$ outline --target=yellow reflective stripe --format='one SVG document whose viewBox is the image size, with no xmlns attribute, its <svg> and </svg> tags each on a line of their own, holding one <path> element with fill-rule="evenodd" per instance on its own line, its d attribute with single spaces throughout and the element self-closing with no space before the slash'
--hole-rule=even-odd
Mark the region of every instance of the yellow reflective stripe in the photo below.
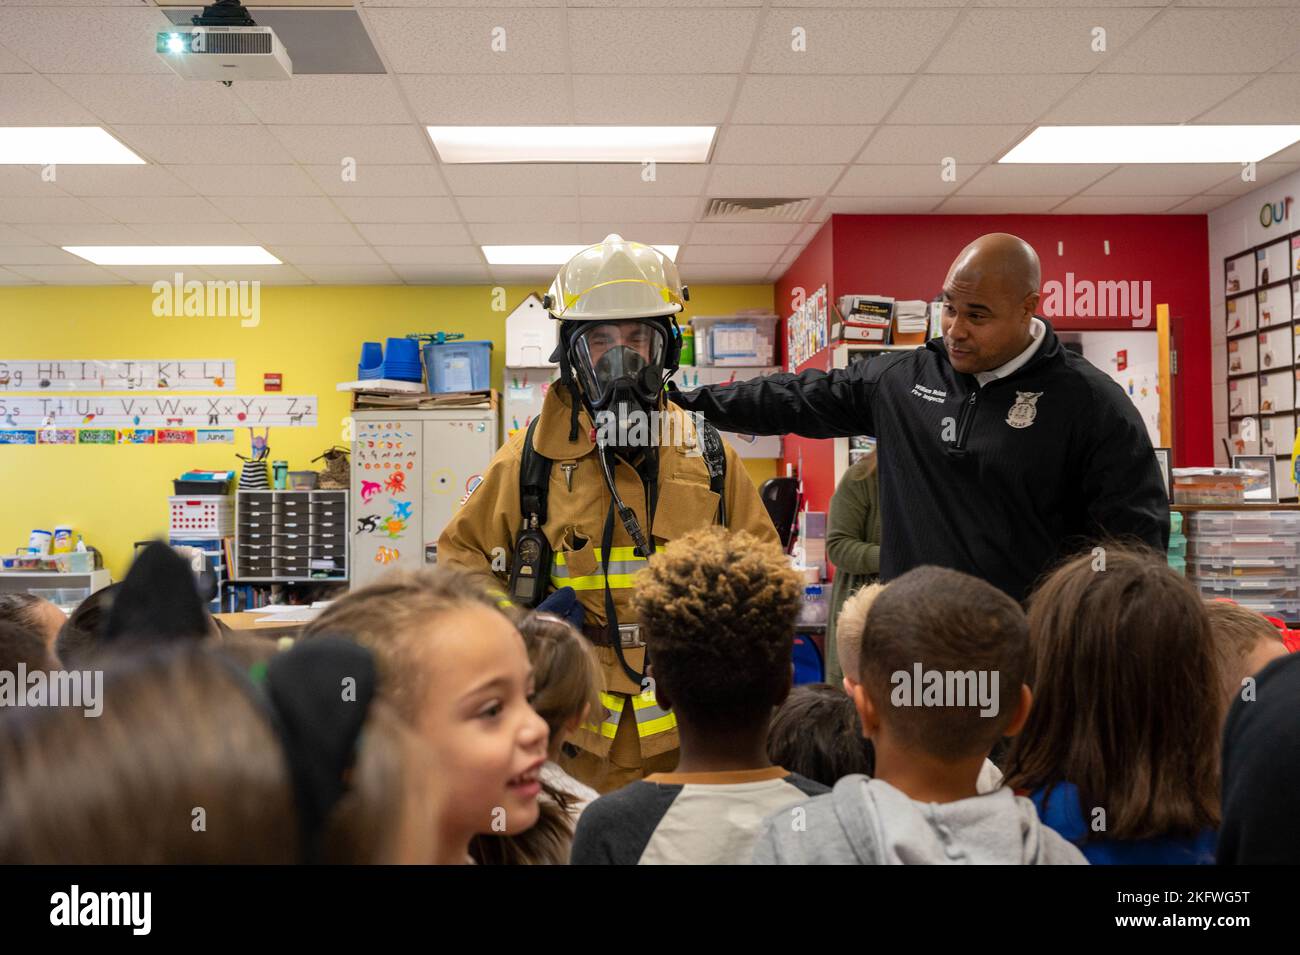
<svg viewBox="0 0 1300 955">
<path fill-rule="evenodd" d="M 637 723 L 638 737 L 646 737 L 655 735 L 675 728 L 677 724 L 674 714 L 670 712 L 662 717 Z"/>
<path fill-rule="evenodd" d="M 616 546 L 610 548 L 610 561 L 637 561 L 645 563 L 647 559 L 638 555 L 634 546 Z M 560 566 L 566 566 L 565 552 L 558 550 L 555 554 L 555 563 Z M 599 563 L 603 558 L 603 550 L 595 547 L 593 556 Z"/>
<path fill-rule="evenodd" d="M 557 577 L 553 575 L 551 581 L 558 588 L 567 586 L 579 591 L 603 589 L 605 585 L 605 578 L 597 575 L 570 578 L 564 577 Z M 624 574 L 622 575 L 611 575 L 608 579 L 610 589 L 630 589 L 633 585 L 635 575 Z"/>
</svg>

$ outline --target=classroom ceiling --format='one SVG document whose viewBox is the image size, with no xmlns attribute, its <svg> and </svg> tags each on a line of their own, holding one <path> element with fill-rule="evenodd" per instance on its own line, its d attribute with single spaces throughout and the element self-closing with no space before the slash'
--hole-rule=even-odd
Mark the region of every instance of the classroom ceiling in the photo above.
<svg viewBox="0 0 1300 955">
<path fill-rule="evenodd" d="M 774 282 L 831 213 L 1203 213 L 1300 167 L 1300 144 L 1259 164 L 1255 183 L 1243 183 L 1236 164 L 1148 166 L 997 166 L 994 160 L 1039 123 L 1295 123 L 1300 113 L 1300 5 L 1293 0 L 1042 0 L 784 0 L 534 0 L 367 0 L 311 4 L 354 11 L 385 72 L 299 74 L 291 83 L 200 84 L 175 77 L 153 53 L 152 32 L 171 23 L 161 5 L 143 0 L 0 0 L 0 125 L 102 125 L 150 162 L 145 166 L 58 167 L 56 182 L 44 182 L 36 168 L 0 166 L 0 285 L 150 283 L 174 269 L 97 267 L 60 250 L 62 244 L 263 244 L 287 264 L 277 267 L 185 269 L 187 277 L 246 278 L 286 284 L 546 282 L 555 269 L 487 266 L 478 244 L 595 242 L 612 230 L 645 242 L 681 245 L 678 262 L 687 282 Z M 643 182 L 640 165 L 443 165 L 422 129 L 426 124 L 718 124 L 719 134 L 707 165 L 659 165 L 654 182 Z M 711 199 L 755 197 L 810 198 L 798 221 L 702 221 Z M 345 156 L 358 162 L 357 182 L 341 181 Z M 956 182 L 942 181 L 942 158 L 956 159 Z M 1106 30 L 1106 52 L 1092 52 L 1094 27 Z M 807 52 L 791 50 L 794 28 L 805 29 Z M 491 51 L 495 27 L 505 29 L 506 51 Z"/>
</svg>

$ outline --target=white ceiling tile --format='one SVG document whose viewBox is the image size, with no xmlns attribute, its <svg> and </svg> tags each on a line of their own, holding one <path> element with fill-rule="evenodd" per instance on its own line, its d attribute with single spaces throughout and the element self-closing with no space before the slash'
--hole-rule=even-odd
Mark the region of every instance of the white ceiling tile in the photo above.
<svg viewBox="0 0 1300 955">
<path fill-rule="evenodd" d="M 176 280 L 176 276 L 180 274 L 182 283 L 189 281 L 207 281 L 213 277 L 199 268 L 186 266 L 183 270 L 174 266 L 112 266 L 103 269 L 118 278 L 137 285 L 151 285 L 161 280 L 171 286 Z"/>
<path fill-rule="evenodd" d="M 421 165 L 389 165 L 369 163 L 358 164 L 355 169 L 355 179 L 351 178 L 352 170 L 348 166 L 346 179 L 344 166 L 341 162 L 333 165 L 316 165 L 304 167 L 311 177 L 328 196 L 377 196 L 384 197 L 445 195 L 447 191 L 440 178 L 438 167 L 431 164 Z M 443 167 L 447 170 L 459 167 Z"/>
<path fill-rule="evenodd" d="M 312 126 L 300 125 L 272 127 L 271 131 L 295 161 L 302 163 L 333 164 L 337 167 L 348 157 L 358 164 L 417 164 L 433 162 L 433 150 L 425 132 L 409 122 L 403 125 L 366 126 L 362 125 Z"/>
<path fill-rule="evenodd" d="M 750 124 L 873 124 L 881 121 L 906 84 L 908 77 L 889 75 L 861 76 L 794 76 L 752 75 L 745 77 L 732 119 L 736 123 Z"/>
<path fill-rule="evenodd" d="M 30 72 L 30 68 L 24 63 L 12 54 L 0 47 L 0 73 L 25 73 Z"/>
<path fill-rule="evenodd" d="M 1231 201 L 1231 197 L 1223 196 L 1200 196 L 1193 197 L 1182 203 L 1167 210 L 1169 214 L 1205 214 Z"/>
<path fill-rule="evenodd" d="M 0 197 L 0 222 L 16 224 L 31 223 L 61 224 L 66 223 L 110 223 L 112 218 L 80 199 L 63 196 L 45 197 Z"/>
<path fill-rule="evenodd" d="M 66 195 L 56 180 L 60 169 L 56 167 L 53 171 L 56 178 L 54 182 L 46 181 L 40 173 L 37 167 L 31 167 L 12 165 L 0 165 L 0 196 L 15 197 L 41 197 Z M 64 171 L 79 168 L 97 168 L 95 167 L 65 167 Z"/>
<path fill-rule="evenodd" d="M 1113 73 L 1089 75 L 1058 104 L 1044 115 L 1043 122 L 1068 124 L 1181 123 L 1189 121 L 1241 87 L 1253 77 L 1244 74 L 1192 75 L 1146 75 Z"/>
<path fill-rule="evenodd" d="M 370 31 L 393 72 L 401 74 L 466 74 L 509 73 L 519 75 L 563 72 L 564 66 L 560 52 L 564 43 L 563 14 L 560 10 L 489 9 L 389 10 L 372 8 L 367 15 Z"/>
<path fill-rule="evenodd" d="M 833 196 L 827 199 L 823 208 L 830 214 L 920 214 L 932 211 L 943 199 L 938 196 L 927 196 L 909 197 L 905 196 L 857 197 Z"/>
<path fill-rule="evenodd" d="M 384 124 L 410 122 L 411 116 L 393 79 L 386 75 L 298 75 L 287 83 L 244 83 L 235 85 L 236 94 L 262 122 L 276 125 L 299 124 Z"/>
<path fill-rule="evenodd" d="M 38 284 L 36 280 L 25 277 L 3 268 L 0 268 L 0 286 L 21 286 Z"/>
<path fill-rule="evenodd" d="M 1170 211 L 1174 207 L 1185 201 L 1189 197 L 1155 196 L 1075 196 L 1052 210 L 1054 214 L 1158 214 Z"/>
<path fill-rule="evenodd" d="M 1277 72 L 1300 72 L 1300 53 L 1297 54 L 1283 61 L 1273 69 Z"/>
<path fill-rule="evenodd" d="M 765 282 L 771 270 L 769 265 L 752 266 L 746 265 L 703 265 L 699 266 L 683 266 L 680 271 L 683 282 L 696 285 L 703 283 L 728 284 L 757 284 Z"/>
<path fill-rule="evenodd" d="M 788 247 L 781 255 L 778 260 L 778 265 L 787 266 L 793 263 L 801 251 L 801 249 L 796 247 Z"/>
<path fill-rule="evenodd" d="M 1243 168 L 1228 166 L 1231 172 L 1228 178 L 1206 189 L 1206 195 L 1243 195 L 1269 184 L 1300 169 L 1300 164 L 1293 162 L 1269 162 L 1256 164 L 1254 179 L 1248 183 L 1241 179 Z"/>
<path fill-rule="evenodd" d="M 288 165 L 177 165 L 173 170 L 176 175 L 205 195 L 244 198 L 252 196 L 318 196 L 320 190 L 300 167 Z"/>
<path fill-rule="evenodd" d="M 149 244 L 180 245 L 242 245 L 259 244 L 253 235 L 237 224 L 227 222 L 206 223 L 172 222 L 139 224 L 133 227 L 140 239 Z"/>
<path fill-rule="evenodd" d="M 359 6 L 367 8 L 417 8 L 470 7 L 558 7 L 563 5 L 562 0 L 357 0 Z M 581 5 L 598 5 L 594 0 L 582 0 Z M 672 0 L 665 0 L 661 5 L 671 5 Z M 614 0 L 615 3 L 623 0 Z"/>
<path fill-rule="evenodd" d="M 576 221 L 578 217 L 576 204 L 568 197 L 466 197 L 456 200 L 467 222 L 506 223 L 535 223 Z"/>
<path fill-rule="evenodd" d="M 573 103 L 572 122 L 595 124 L 679 124 L 700 125 L 721 123 L 726 119 L 738 82 L 738 76 L 720 73 L 666 76 L 651 72 L 646 75 L 611 74 L 607 75 L 572 75 Z M 546 118 L 530 122 L 550 122 Z M 662 70 L 661 63 L 651 69 Z"/>
<path fill-rule="evenodd" d="M 1295 123 L 1300 115 L 1300 73 L 1280 73 L 1261 76 L 1248 86 L 1219 105 L 1196 117 L 1196 122 L 1233 124 L 1254 123 Z"/>
<path fill-rule="evenodd" d="M 1112 165 L 1070 164 L 989 164 L 977 171 L 960 186 L 961 196 L 1005 196 L 1028 195 L 1032 196 L 1072 194 L 1086 188 L 1116 168 Z"/>
<path fill-rule="evenodd" d="M 223 281 L 256 281 L 266 285 L 294 285 L 309 284 L 311 280 L 296 269 L 288 265 L 277 266 L 206 266 L 204 271 L 215 279 Z"/>
<path fill-rule="evenodd" d="M 84 260 L 51 245 L 29 246 L 0 246 L 0 265 L 70 265 L 85 264 Z"/>
<path fill-rule="evenodd" d="M 353 265 L 358 266 L 383 265 L 382 261 L 369 245 L 340 246 L 336 245 L 269 245 L 268 250 L 280 260 L 304 271 L 305 274 L 311 275 L 309 267 L 331 265 Z"/>
<path fill-rule="evenodd" d="M 106 165 L 100 166 L 67 165 L 57 167 L 54 172 L 57 184 L 69 194 L 84 197 L 143 197 L 194 196 L 197 191 L 194 187 L 177 178 L 167 168 L 156 165 Z"/>
<path fill-rule="evenodd" d="M 1187 196 L 1199 194 L 1238 171 L 1240 167 L 1233 164 L 1134 164 L 1120 167 L 1082 191 L 1084 195 L 1097 196 Z"/>
<path fill-rule="evenodd" d="M 952 196 L 947 199 L 933 211 L 943 214 L 1042 214 L 1050 211 L 1064 200 L 1065 196 L 1045 197 L 1004 197 Z"/>
<path fill-rule="evenodd" d="M 353 222 L 382 223 L 455 222 L 460 219 L 453 200 L 443 197 L 421 197 L 399 198 L 355 197 L 340 196 L 333 199 L 339 209 Z"/>
<path fill-rule="evenodd" d="M 1295 52 L 1296 37 L 1300 34 L 1300 9 L 1292 8 L 1255 8 L 1237 11 L 1190 9 L 1168 9 L 1142 33 L 1100 66 L 1103 72 L 1154 73 L 1222 73 L 1263 72 Z"/>
<path fill-rule="evenodd" d="M 373 285 L 400 284 L 402 280 L 385 264 L 366 266 L 326 265 L 304 265 L 298 270 L 318 284 L 329 285 Z"/>
<path fill-rule="evenodd" d="M 399 224 L 361 224 L 356 227 L 365 240 L 373 245 L 460 245 L 468 243 L 470 239 L 465 226 L 458 223 L 437 223 Z"/>
<path fill-rule="evenodd" d="M 692 221 L 703 202 L 699 198 L 638 197 L 583 197 L 578 201 L 580 217 L 584 222 L 590 220 L 609 220 L 629 222 L 655 222 Z"/>
<path fill-rule="evenodd" d="M 155 52 L 152 33 L 170 26 L 170 22 L 157 8 L 66 8 L 6 6 L 3 21 L 3 41 L 7 49 L 43 73 L 104 73 L 108 74 L 161 73 L 170 71 Z"/>
<path fill-rule="evenodd" d="M 750 126 L 728 126 L 723 130 L 712 157 L 713 163 L 756 164 L 846 163 L 853 160 L 874 128 L 869 126 L 846 126 L 754 125 Z"/>
<path fill-rule="evenodd" d="M 361 245 L 365 240 L 351 223 L 317 223 L 265 222 L 245 224 L 244 228 L 258 243 L 269 245 L 308 246 L 344 246 Z"/>
<path fill-rule="evenodd" d="M 17 246 L 33 244 L 35 234 L 30 232 L 30 226 L 24 230 L 20 230 L 11 226 L 0 223 L 0 244 Z"/>
<path fill-rule="evenodd" d="M 533 222 L 470 223 L 468 227 L 472 242 L 482 245 L 517 244 L 575 244 L 583 241 L 582 232 L 576 222 L 559 222 L 542 220 Z M 371 239 L 372 244 L 380 244 L 382 240 Z M 392 240 L 396 244 L 405 242 L 400 239 Z M 422 244 L 417 241 L 409 244 Z"/>
<path fill-rule="evenodd" d="M 568 42 L 570 63 L 573 71 L 587 74 L 653 72 L 734 74 L 743 68 L 758 22 L 757 10 L 682 9 L 604 10 L 571 8 L 568 13 Z M 558 61 L 555 48 L 547 53 Z"/>
<path fill-rule="evenodd" d="M 1008 124 L 1014 122 L 1030 123 L 1081 78 L 1075 75 L 1026 74 L 1022 75 L 956 76 L 926 75 L 918 77 L 889 118 L 891 123 L 914 124 Z"/>
<path fill-rule="evenodd" d="M 163 164 L 234 163 L 263 165 L 290 163 L 293 159 L 264 127 L 255 125 L 178 125 L 126 126 L 118 125 L 113 129 L 125 143 L 146 159 Z"/>
<path fill-rule="evenodd" d="M 962 183 L 945 181 L 941 167 L 938 163 L 912 165 L 856 165 L 848 167 L 847 171 L 834 190 L 835 196 L 904 196 L 915 197 L 944 195 L 955 191 Z"/>
<path fill-rule="evenodd" d="M 638 163 L 620 164 L 580 164 L 577 169 L 578 191 L 581 195 L 638 196 L 648 195 L 661 196 L 696 196 L 702 193 L 711 168 L 706 164 L 678 164 L 658 163 L 651 169 Z"/>
<path fill-rule="evenodd" d="M 567 83 L 563 75 L 449 75 L 445 76 L 409 75 L 400 77 L 399 81 L 409 100 L 418 122 L 428 125 L 563 124 L 573 121 Z"/>
<path fill-rule="evenodd" d="M 805 165 L 794 166 L 738 165 L 714 165 L 708 188 L 709 195 L 717 197 L 803 197 L 824 194 L 839 177 L 845 168 L 841 165 Z"/>
<path fill-rule="evenodd" d="M 182 119 L 189 123 L 202 122 L 213 126 L 256 122 L 257 118 L 240 100 L 233 86 L 228 88 L 216 83 L 192 82 L 170 72 L 160 74 L 112 75 L 79 73 L 51 75 L 50 79 L 72 98 L 109 124 L 170 124 Z M 248 83 L 239 87 L 266 86 L 286 87 L 293 84 L 272 83 L 260 84 Z M 310 78 L 298 77 L 294 84 Z"/>
<path fill-rule="evenodd" d="M 577 242 L 597 244 L 610 234 L 615 233 L 644 244 L 657 245 L 684 245 L 688 239 L 692 224 L 688 222 L 667 223 L 663 222 L 639 222 L 632 224 L 622 221 L 613 222 L 583 221 Z"/>
<path fill-rule="evenodd" d="M 344 218 L 330 200 L 324 198 L 304 197 L 277 198 L 273 197 L 223 197 L 212 198 L 212 204 L 238 222 L 269 222 L 320 223 L 343 222 Z"/>
<path fill-rule="evenodd" d="M 857 161 L 864 164 L 921 163 L 937 164 L 946 158 L 956 159 L 959 171 L 963 166 L 987 162 L 1003 154 L 1025 130 L 1024 125 L 953 125 L 879 126 Z"/>
<path fill-rule="evenodd" d="M 489 163 L 485 164 L 451 164 L 442 166 L 450 191 L 457 196 L 570 196 L 578 193 L 578 165 L 563 163 Z"/>
<path fill-rule="evenodd" d="M 23 231 L 43 241 L 56 245 L 127 245 L 140 244 L 140 234 L 128 226 L 120 223 L 92 222 L 74 222 L 70 223 L 35 223 L 23 225 Z M 0 221 L 6 218 L 0 212 Z"/>
<path fill-rule="evenodd" d="M 228 222 L 230 218 L 205 197 L 156 197 L 98 198 L 86 199 L 88 203 L 107 215 L 124 223 L 178 222 L 205 223 Z"/>
<path fill-rule="evenodd" d="M 690 237 L 691 243 L 730 244 L 784 244 L 792 241 L 802 227 L 796 223 L 746 223 L 703 222 L 695 224 Z"/>
<path fill-rule="evenodd" d="M 422 266 L 418 265 L 404 266 L 394 266 L 393 270 L 405 283 L 413 285 L 446 285 L 485 284 L 490 281 L 488 269 L 485 265 L 460 264 L 443 266 Z"/>
<path fill-rule="evenodd" d="M 390 265 L 401 267 L 466 265 L 481 265 L 484 261 L 480 250 L 473 245 L 457 246 L 378 246 L 376 250 L 381 258 Z"/>
<path fill-rule="evenodd" d="M 952 25 L 958 11 L 900 9 L 871 11 L 790 9 L 777 8 L 769 12 L 760 30 L 751 67 L 752 73 L 808 74 L 912 73 L 922 66 Z M 802 49 L 796 41 L 795 29 L 803 29 Z"/>
<path fill-rule="evenodd" d="M 928 72 L 950 74 L 1030 73 L 1088 73 L 1107 61 L 1157 13 L 1152 9 L 1073 10 L 1056 8 L 1041 10 L 969 10 L 961 20 L 928 66 Z M 1093 51 L 1093 31 L 1096 27 L 1106 30 L 1106 52 Z"/>
<path fill-rule="evenodd" d="M 679 266 L 711 264 L 775 264 L 786 250 L 786 245 L 698 245 L 692 244 L 682 250 L 676 260 Z"/>
<path fill-rule="evenodd" d="M 0 125 L 97 124 L 96 117 L 44 77 L 36 74 L 0 74 Z"/>
<path fill-rule="evenodd" d="M 27 279 L 55 285 L 122 285 L 130 284 L 101 267 L 88 264 L 80 265 L 22 265 L 10 267 L 10 271 Z"/>
<path fill-rule="evenodd" d="M 1100 8 L 1116 6 L 1133 7 L 1151 6 L 1162 7 L 1170 4 L 1172 0 L 1070 0 L 1069 7 L 1096 7 Z M 1061 5 L 1061 0 L 973 0 L 971 7 L 1054 7 Z M 884 2 L 884 0 L 869 0 L 869 2 Z"/>
</svg>

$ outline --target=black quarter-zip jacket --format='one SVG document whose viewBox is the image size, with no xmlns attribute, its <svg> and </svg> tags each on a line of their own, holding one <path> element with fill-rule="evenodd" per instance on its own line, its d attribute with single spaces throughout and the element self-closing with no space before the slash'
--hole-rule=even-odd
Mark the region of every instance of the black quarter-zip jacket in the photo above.
<svg viewBox="0 0 1300 955">
<path fill-rule="evenodd" d="M 1135 406 L 1114 380 L 1062 345 L 1046 320 L 1043 340 L 1031 360 L 1009 376 L 979 386 L 974 376 L 955 371 L 939 338 L 913 351 L 887 354 L 837 370 L 779 374 L 736 384 L 707 386 L 688 392 L 672 391 L 671 400 L 723 429 L 761 435 L 791 433 L 810 438 L 877 436 L 882 520 L 881 575 L 886 581 L 922 564 L 937 565 L 971 573 L 1023 601 L 1041 575 L 1062 558 L 1106 540 L 1135 539 L 1164 553 L 1169 542 L 1168 495 L 1145 426 Z"/>
</svg>

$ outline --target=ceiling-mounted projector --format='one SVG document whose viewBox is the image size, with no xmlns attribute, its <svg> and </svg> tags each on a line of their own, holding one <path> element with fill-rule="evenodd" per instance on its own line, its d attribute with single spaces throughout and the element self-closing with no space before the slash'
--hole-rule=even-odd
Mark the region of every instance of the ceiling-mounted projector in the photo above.
<svg viewBox="0 0 1300 955">
<path fill-rule="evenodd" d="M 220 81 L 228 85 L 234 81 L 290 80 L 293 74 L 292 63 L 282 43 L 271 28 L 257 26 L 239 0 L 220 0 L 192 18 L 193 26 L 179 27 L 156 33 L 156 52 L 171 69 L 186 79 Z"/>
</svg>

